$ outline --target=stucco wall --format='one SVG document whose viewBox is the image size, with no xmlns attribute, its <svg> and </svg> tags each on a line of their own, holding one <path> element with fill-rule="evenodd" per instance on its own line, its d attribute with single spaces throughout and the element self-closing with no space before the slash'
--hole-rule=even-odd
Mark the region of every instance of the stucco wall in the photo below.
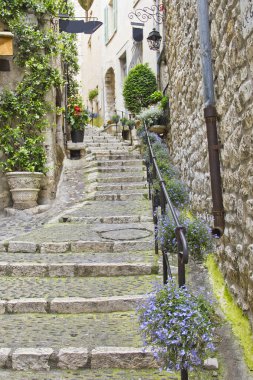
<svg viewBox="0 0 253 380">
<path fill-rule="evenodd" d="M 219 118 L 218 125 L 218 132 L 222 146 L 221 151 L 221 162 L 224 204 L 226 215 L 226 226 L 224 236 L 220 241 L 219 254 L 219 261 L 227 282 L 241 307 L 249 312 L 252 319 L 253 311 L 253 168 L 252 163 L 253 115 L 253 34 L 250 25 L 246 31 L 243 25 L 239 0 L 229 1 L 212 0 L 210 4 L 210 13 L 216 101 Z M 193 208 L 201 213 L 211 213 L 211 195 L 209 177 L 206 130 L 203 114 L 204 103 L 203 96 L 196 0 L 189 0 L 184 2 L 173 1 L 167 2 L 166 38 L 166 51 L 170 81 L 169 89 L 171 112 L 171 127 L 168 139 L 173 159 L 176 165 L 180 168 L 182 175 L 190 189 Z M 252 5 L 248 0 L 240 1 L 245 4 Z"/>
</svg>

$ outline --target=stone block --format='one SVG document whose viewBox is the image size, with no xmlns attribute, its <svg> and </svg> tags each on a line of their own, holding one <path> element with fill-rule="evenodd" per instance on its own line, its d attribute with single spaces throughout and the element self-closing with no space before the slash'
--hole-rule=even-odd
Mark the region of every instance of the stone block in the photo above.
<svg viewBox="0 0 253 380">
<path fill-rule="evenodd" d="M 85 348 L 75 348 L 70 347 L 66 348 L 60 349 L 58 356 L 58 368 L 63 369 L 68 369 L 75 370 L 86 367 L 88 360 L 88 350 Z"/>
<path fill-rule="evenodd" d="M 109 242 L 97 241 L 78 241 L 71 244 L 71 251 L 75 253 L 86 252 L 112 252 L 113 248 L 113 243 Z"/>
<path fill-rule="evenodd" d="M 217 358 L 209 358 L 204 361 L 204 368 L 210 370 L 218 370 L 219 367 Z"/>
<path fill-rule="evenodd" d="M 52 277 L 74 277 L 75 273 L 75 264 L 68 263 L 64 263 L 62 264 L 50 264 L 49 267 L 49 276 Z"/>
<path fill-rule="evenodd" d="M 6 305 L 8 303 L 4 300 L 0 300 L 0 315 L 5 314 L 6 309 Z"/>
<path fill-rule="evenodd" d="M 134 251 L 142 251 L 149 250 L 153 248 L 152 242 L 150 241 L 117 241 L 116 243 L 115 241 L 113 248 L 113 252 L 117 252 Z"/>
<path fill-rule="evenodd" d="M 49 348 L 19 348 L 13 352 L 12 357 L 12 368 L 15 370 L 36 370 L 34 371 L 50 370 L 49 360 L 51 355 L 53 354 L 53 349 Z"/>
<path fill-rule="evenodd" d="M 91 369 L 110 368 L 135 369 L 148 368 L 156 368 L 159 366 L 154 359 L 152 352 L 148 349 L 145 353 L 141 348 L 115 347 L 99 347 L 91 351 Z"/>
<path fill-rule="evenodd" d="M 77 264 L 77 275 L 80 276 L 119 276 L 136 275 L 151 274 L 151 266 L 148 264 L 134 264 L 108 263 L 98 264 L 88 263 L 83 264 Z"/>
<path fill-rule="evenodd" d="M 10 272 L 12 276 L 18 276 L 37 277 L 47 276 L 48 267 L 46 264 L 38 263 L 27 263 L 23 262 L 25 263 L 11 263 L 10 266 Z"/>
<path fill-rule="evenodd" d="M 8 365 L 8 361 L 11 350 L 10 348 L 0 348 L 0 368 L 6 368 Z"/>
<path fill-rule="evenodd" d="M 10 241 L 9 244 L 8 248 L 8 252 L 13 253 L 35 253 L 37 249 L 37 247 L 36 243 L 19 241 Z"/>
<path fill-rule="evenodd" d="M 70 243 L 66 242 L 58 242 L 60 243 L 54 242 L 51 242 L 47 243 L 42 243 L 41 246 L 41 253 L 64 253 L 69 251 L 70 249 Z"/>
<path fill-rule="evenodd" d="M 46 313 L 47 302 L 45 299 L 41 298 L 19 298 L 21 299 L 16 299 L 8 301 L 7 302 L 7 312 L 10 313 Z"/>
<path fill-rule="evenodd" d="M 6 252 L 6 243 L 2 241 L 0 241 L 0 252 Z"/>
<path fill-rule="evenodd" d="M 6 262 L 0 262 L 0 276 L 4 276 L 8 274 L 7 273 L 8 263 Z"/>
</svg>

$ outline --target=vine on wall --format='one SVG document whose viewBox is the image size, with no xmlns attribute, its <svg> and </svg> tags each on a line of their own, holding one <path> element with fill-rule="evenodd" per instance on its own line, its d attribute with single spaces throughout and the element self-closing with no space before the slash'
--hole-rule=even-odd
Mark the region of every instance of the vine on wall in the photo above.
<svg viewBox="0 0 253 380">
<path fill-rule="evenodd" d="M 55 106 L 45 100 L 48 91 L 64 84 L 60 68 L 57 68 L 56 60 L 60 57 L 61 61 L 68 64 L 68 75 L 72 94 L 76 93 L 77 87 L 74 77 L 78 70 L 76 39 L 75 35 L 55 32 L 52 21 L 61 13 L 73 14 L 73 7 L 66 5 L 65 0 L 8 0 L 0 0 L 0 19 L 15 36 L 15 54 L 14 61 L 20 68 L 23 73 L 22 78 L 15 90 L 5 89 L 0 96 L 0 145 L 6 159 L 0 165 L 6 171 L 39 171 L 46 172 L 46 155 L 43 144 L 43 132 L 48 124 L 48 113 L 55 111 Z"/>
</svg>

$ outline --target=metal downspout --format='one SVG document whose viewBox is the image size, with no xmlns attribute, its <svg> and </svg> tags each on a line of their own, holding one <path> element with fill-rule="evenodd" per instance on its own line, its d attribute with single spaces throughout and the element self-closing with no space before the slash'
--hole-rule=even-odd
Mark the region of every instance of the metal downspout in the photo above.
<svg viewBox="0 0 253 380">
<path fill-rule="evenodd" d="M 220 169 L 219 146 L 217 130 L 217 114 L 215 105 L 214 84 L 213 78 L 211 38 L 210 33 L 208 0 L 198 0 L 198 11 L 199 29 L 201 52 L 202 67 L 204 90 L 204 97 L 205 103 L 204 114 L 206 123 L 208 144 L 209 157 L 210 173 L 213 208 L 212 212 L 214 217 L 214 222 L 213 233 L 219 237 L 223 236 L 225 225 L 222 189 L 221 174 Z"/>
</svg>

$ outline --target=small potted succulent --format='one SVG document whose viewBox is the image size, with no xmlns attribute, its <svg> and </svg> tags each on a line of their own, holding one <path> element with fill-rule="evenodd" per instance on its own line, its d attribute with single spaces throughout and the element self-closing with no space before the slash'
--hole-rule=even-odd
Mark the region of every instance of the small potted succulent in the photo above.
<svg viewBox="0 0 253 380">
<path fill-rule="evenodd" d="M 114 116 L 113 114 L 111 118 L 112 122 L 116 125 L 116 136 L 118 133 L 118 124 L 120 120 L 120 116 L 118 114 L 114 114 Z"/>
<path fill-rule="evenodd" d="M 84 108 L 82 99 L 80 95 L 77 95 L 73 96 L 68 99 L 68 103 L 67 122 L 71 129 L 71 136 L 72 142 L 76 143 L 79 142 L 83 142 L 85 128 L 88 122 L 88 113 L 86 109 Z"/>
</svg>

